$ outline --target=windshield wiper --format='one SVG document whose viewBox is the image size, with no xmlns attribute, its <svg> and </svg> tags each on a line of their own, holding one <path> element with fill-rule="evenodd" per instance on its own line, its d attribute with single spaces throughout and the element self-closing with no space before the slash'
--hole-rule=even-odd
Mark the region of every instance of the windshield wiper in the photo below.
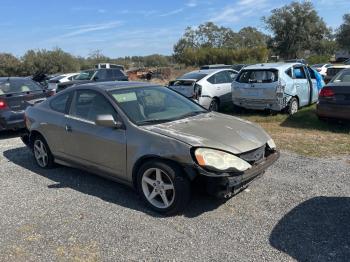
<svg viewBox="0 0 350 262">
<path fill-rule="evenodd" d="M 167 122 L 177 120 L 173 118 L 169 118 L 167 119 L 153 119 L 143 120 L 136 123 L 140 125 L 149 124 L 155 124 Z"/>
<path fill-rule="evenodd" d="M 203 113 L 207 113 L 208 112 L 203 110 L 201 111 L 195 111 L 189 112 L 178 117 L 177 118 L 177 119 L 181 119 L 189 117 L 198 115 Z"/>
</svg>

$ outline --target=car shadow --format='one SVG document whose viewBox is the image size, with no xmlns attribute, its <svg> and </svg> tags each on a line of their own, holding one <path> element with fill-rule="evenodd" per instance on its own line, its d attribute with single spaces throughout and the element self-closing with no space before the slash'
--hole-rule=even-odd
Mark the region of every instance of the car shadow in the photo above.
<svg viewBox="0 0 350 262">
<path fill-rule="evenodd" d="M 2 140 L 14 138 L 19 137 L 26 133 L 26 130 L 22 129 L 21 130 L 9 131 L 0 131 L 0 140 Z"/>
<path fill-rule="evenodd" d="M 271 246 L 289 255 L 298 261 L 349 261 L 350 255 L 350 197 L 316 197 L 306 201 L 294 208 L 280 220 L 273 230 L 269 239 Z"/>
<path fill-rule="evenodd" d="M 328 131 L 336 133 L 350 133 L 350 123 L 344 121 L 330 120 L 326 121 L 318 119 L 316 114 L 316 110 L 313 106 L 308 108 L 304 108 L 299 111 L 295 114 L 286 118 L 280 125 L 280 126 L 284 127 L 288 127 L 302 129 L 308 129 L 324 131 Z"/>
<path fill-rule="evenodd" d="M 70 188 L 88 195 L 94 196 L 106 201 L 131 209 L 143 212 L 151 216 L 158 217 L 164 217 L 149 209 L 142 200 L 135 190 L 125 185 L 105 179 L 94 174 L 77 169 L 57 165 L 57 167 L 50 169 L 43 169 L 37 166 L 33 158 L 31 153 L 27 147 L 19 147 L 21 148 L 12 149 L 4 151 L 3 154 L 7 159 L 17 165 L 41 176 L 47 178 L 54 182 L 47 187 L 51 189 Z M 192 199 L 188 206 L 183 213 L 183 216 L 191 218 L 196 217 L 204 213 L 218 208 L 223 202 L 207 195 L 203 195 L 195 190 L 194 189 Z"/>
</svg>

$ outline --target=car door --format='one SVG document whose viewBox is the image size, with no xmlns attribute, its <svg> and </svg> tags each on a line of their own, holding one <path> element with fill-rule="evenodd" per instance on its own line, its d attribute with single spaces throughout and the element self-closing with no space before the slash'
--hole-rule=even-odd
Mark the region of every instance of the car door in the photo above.
<svg viewBox="0 0 350 262">
<path fill-rule="evenodd" d="M 307 76 L 307 75 L 303 65 L 297 65 L 293 67 L 293 70 L 294 80 L 293 80 L 296 92 L 296 94 L 299 98 L 299 106 L 304 106 L 309 104 L 310 85 Z"/>
<path fill-rule="evenodd" d="M 118 114 L 111 104 L 104 95 L 96 91 L 83 89 L 75 91 L 71 106 L 69 113 L 66 117 L 65 128 L 66 133 L 64 143 L 64 150 L 66 155 L 73 161 L 77 163 L 121 178 L 125 176 L 126 168 L 126 137 L 125 130 L 99 126 L 94 123 L 98 115 L 104 115 L 109 114 L 113 116 L 115 120 L 119 120 Z"/>
<path fill-rule="evenodd" d="M 208 77 L 208 82 L 212 84 L 211 92 L 210 93 L 211 97 L 219 97 L 221 103 L 226 103 L 231 101 L 231 84 L 233 80 L 232 79 L 227 69 L 226 71 L 221 71 L 217 73 L 216 73 L 209 78 Z"/>
<path fill-rule="evenodd" d="M 66 133 L 65 128 L 66 119 L 66 115 L 69 111 L 71 100 L 74 92 L 66 92 L 62 94 L 58 94 L 49 102 L 50 111 L 45 118 L 47 118 L 45 128 L 45 138 L 54 156 L 58 158 L 66 158 L 64 151 L 64 146 Z"/>
<path fill-rule="evenodd" d="M 318 99 L 318 85 L 316 77 L 315 72 L 311 67 L 307 67 L 308 73 L 308 77 L 309 77 L 312 84 L 311 87 L 311 92 L 310 103 L 315 103 Z"/>
</svg>

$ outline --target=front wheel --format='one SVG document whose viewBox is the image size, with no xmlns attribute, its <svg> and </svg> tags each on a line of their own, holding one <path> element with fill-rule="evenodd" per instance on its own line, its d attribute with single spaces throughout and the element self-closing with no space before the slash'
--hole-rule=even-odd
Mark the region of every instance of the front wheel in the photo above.
<svg viewBox="0 0 350 262">
<path fill-rule="evenodd" d="M 54 165 L 54 159 L 52 154 L 45 140 L 42 136 L 36 136 L 34 139 L 32 148 L 34 157 L 36 162 L 39 167 L 49 169 L 47 168 L 52 168 Z"/>
<path fill-rule="evenodd" d="M 138 190 L 143 199 L 149 207 L 157 212 L 168 215 L 176 214 L 184 210 L 190 198 L 190 182 L 183 174 L 182 170 L 175 164 L 156 160 L 158 161 L 149 161 L 142 165 L 138 172 L 137 181 Z"/>
</svg>

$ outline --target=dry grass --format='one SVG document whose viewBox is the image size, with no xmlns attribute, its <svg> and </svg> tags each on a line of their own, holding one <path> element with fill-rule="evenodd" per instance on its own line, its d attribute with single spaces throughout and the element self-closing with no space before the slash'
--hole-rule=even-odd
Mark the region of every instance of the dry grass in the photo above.
<svg viewBox="0 0 350 262">
<path fill-rule="evenodd" d="M 350 155 L 350 125 L 336 122 L 324 122 L 319 120 L 315 113 L 315 106 L 311 106 L 300 110 L 297 114 L 290 116 L 283 114 L 271 115 L 266 113 L 249 111 L 238 114 L 234 114 L 253 122 L 255 122 L 262 126 L 274 139 L 280 149 L 292 151 L 302 155 L 319 157 L 326 156 L 335 156 Z M 231 111 L 226 110 L 226 114 Z"/>
</svg>

